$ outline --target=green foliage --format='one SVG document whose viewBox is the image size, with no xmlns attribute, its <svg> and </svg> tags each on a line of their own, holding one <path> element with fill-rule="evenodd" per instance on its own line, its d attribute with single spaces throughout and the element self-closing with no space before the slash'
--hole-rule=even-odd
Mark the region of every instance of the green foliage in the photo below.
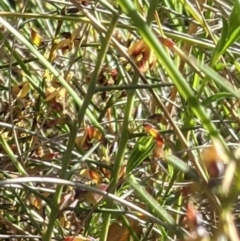
<svg viewBox="0 0 240 241">
<path fill-rule="evenodd" d="M 236 202 L 239 198 L 239 146 L 240 67 L 239 62 L 240 50 L 240 1 L 181 1 L 170 0 L 166 1 L 134 0 L 65 1 L 9 0 L 0 2 L 0 108 L 0 159 L 0 239 L 15 239 L 22 240 L 41 239 L 45 241 L 56 239 L 79 241 L 91 241 L 96 239 L 100 241 L 151 240 L 238 240 L 239 217 Z"/>
<path fill-rule="evenodd" d="M 133 172 L 136 167 L 137 167 L 148 157 L 154 146 L 153 138 L 151 136 L 147 137 L 141 137 L 136 143 L 131 153 L 127 162 L 127 173 Z"/>
<path fill-rule="evenodd" d="M 221 56 L 226 52 L 229 47 L 240 39 L 240 20 L 239 16 L 240 6 L 240 1 L 236 0 L 235 2 L 234 0 L 234 6 L 231 13 L 229 17 L 229 21 L 227 21 L 223 16 L 222 21 L 222 30 L 220 38 L 217 44 L 212 58 L 211 63 L 212 66 L 216 65 L 216 64 Z"/>
</svg>

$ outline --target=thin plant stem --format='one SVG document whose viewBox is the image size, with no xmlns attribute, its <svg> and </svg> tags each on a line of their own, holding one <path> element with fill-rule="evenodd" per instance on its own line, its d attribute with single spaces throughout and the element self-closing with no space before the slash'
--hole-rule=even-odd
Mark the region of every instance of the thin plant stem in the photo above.
<svg viewBox="0 0 240 241">
<path fill-rule="evenodd" d="M 124 161 L 124 157 L 128 140 L 128 127 L 132 112 L 133 105 L 134 101 L 135 91 L 133 90 L 128 90 L 127 95 L 127 102 L 125 107 L 123 124 L 122 126 L 121 135 L 115 161 L 114 166 L 111 173 L 111 182 L 109 188 L 109 192 L 114 194 L 116 191 L 116 189 L 119 177 L 120 170 L 123 165 Z M 104 214 L 103 219 L 102 229 L 100 239 L 100 241 L 106 241 L 110 224 L 111 214 Z M 135 73 L 132 80 L 132 85 L 136 85 L 138 82 L 139 77 L 138 77 L 137 73 Z M 115 205 L 114 204 L 112 200 L 108 200 L 106 204 L 106 208 L 111 208 Z"/>
</svg>

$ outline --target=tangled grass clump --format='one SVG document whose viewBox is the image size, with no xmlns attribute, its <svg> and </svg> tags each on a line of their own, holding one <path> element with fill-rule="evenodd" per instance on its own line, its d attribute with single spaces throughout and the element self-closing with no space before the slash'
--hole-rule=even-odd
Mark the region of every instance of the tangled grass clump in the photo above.
<svg viewBox="0 0 240 241">
<path fill-rule="evenodd" d="M 193 1 L 101 0 L 97 1 L 31 0 L 9 0 L 0 2 L 0 89 L 1 93 L 0 130 L 1 155 L 0 168 L 0 238 L 7 240 L 65 240 L 82 241 L 94 240 L 107 241 L 144 240 L 239 240 L 239 122 L 239 55 L 240 24 L 238 16 L 240 9 L 240 1 L 203 0 Z"/>
</svg>

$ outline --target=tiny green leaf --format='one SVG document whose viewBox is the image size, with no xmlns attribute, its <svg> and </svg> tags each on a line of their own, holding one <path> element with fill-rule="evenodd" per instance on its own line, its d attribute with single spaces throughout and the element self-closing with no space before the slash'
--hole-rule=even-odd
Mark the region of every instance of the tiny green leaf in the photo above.
<svg viewBox="0 0 240 241">
<path fill-rule="evenodd" d="M 145 136 L 143 137 L 142 137 L 138 140 L 131 153 L 127 164 L 127 173 L 131 172 L 131 171 L 142 163 L 150 153 L 152 150 L 155 144 L 153 140 L 153 137 L 149 136 Z"/>
<path fill-rule="evenodd" d="M 230 93 L 225 92 L 222 92 L 218 93 L 207 98 L 200 103 L 204 106 L 205 106 L 217 101 L 228 98 L 232 98 L 234 96 Z"/>
<path fill-rule="evenodd" d="M 214 51 L 213 56 L 211 62 L 211 66 L 214 66 L 218 61 L 222 54 L 224 54 L 226 51 L 232 44 L 240 39 L 240 20 L 239 16 L 240 8 L 240 1 L 236 0 L 228 22 L 225 18 L 222 18 L 223 27 L 222 29 L 221 36 Z"/>
<path fill-rule="evenodd" d="M 211 62 L 211 65 L 214 66 L 216 64 L 223 53 L 225 51 L 223 51 L 228 35 L 228 23 L 226 19 L 224 18 L 222 18 L 222 23 L 223 25 L 221 35 L 217 44 L 216 48 L 214 50 Z"/>
</svg>

